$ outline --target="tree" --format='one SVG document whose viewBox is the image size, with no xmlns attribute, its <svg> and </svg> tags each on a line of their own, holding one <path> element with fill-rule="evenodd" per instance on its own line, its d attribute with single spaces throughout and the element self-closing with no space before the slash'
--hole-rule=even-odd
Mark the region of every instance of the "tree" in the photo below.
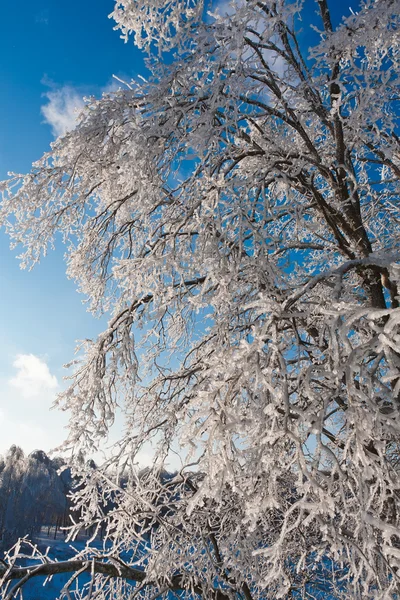
<svg viewBox="0 0 400 600">
<path fill-rule="evenodd" d="M 26 521 L 29 526 L 24 529 L 23 534 L 33 534 L 39 532 L 44 525 L 50 526 L 55 525 L 55 535 L 56 537 L 58 525 L 63 523 L 64 517 L 68 506 L 67 497 L 68 490 L 66 490 L 61 477 L 58 475 L 56 467 L 46 453 L 40 450 L 36 450 L 29 455 L 27 463 L 26 472 L 23 481 L 20 503 L 20 510 Z"/>
<path fill-rule="evenodd" d="M 60 460 L 51 461 L 43 451 L 37 450 L 26 457 L 20 447 L 13 445 L 9 450 L 4 460 L 1 461 L 0 478 L 0 548 L 5 551 L 22 536 L 28 535 L 32 536 L 38 533 L 43 525 L 56 525 L 63 522 L 68 505 L 67 496 L 72 486 L 68 488 L 57 471 Z"/>
<path fill-rule="evenodd" d="M 180 597 L 227 598 L 392 598 L 399 593 L 400 540 L 399 415 L 400 369 L 398 284 L 399 280 L 399 13 L 399 0 L 368 0 L 336 26 L 326 0 L 319 0 L 313 7 L 289 0 L 233 0 L 227 14 L 206 16 L 203 1 L 120 0 L 113 13 L 117 28 L 147 53 L 151 78 L 97 100 L 89 99 L 75 130 L 59 138 L 27 176 L 16 175 L 5 184 L 1 213 L 15 245 L 23 244 L 22 266 L 34 265 L 60 232 L 68 246 L 68 275 L 77 281 L 94 314 L 111 312 L 108 328 L 95 340 L 84 340 L 67 389 L 58 403 L 70 412 L 70 432 L 65 447 L 71 451 L 76 473 L 86 481 L 75 497 L 85 526 L 106 527 L 106 552 L 89 550 L 74 562 L 38 565 L 35 575 L 89 569 L 97 598 L 161 597 L 178 590 Z M 99 470 L 90 469 L 82 458 L 98 448 L 113 423 L 118 404 L 126 414 L 126 431 L 112 458 Z M 136 456 L 149 440 L 155 447 L 154 468 L 139 478 Z M 170 454 L 178 453 L 183 466 L 172 479 L 159 476 Z M 3 581 L 33 576 L 13 556 Z"/>
<path fill-rule="evenodd" d="M 21 493 L 22 482 L 26 471 L 26 460 L 22 449 L 16 445 L 12 445 L 8 451 L 3 462 L 3 467 L 0 474 L 0 543 L 3 548 L 7 548 L 18 539 L 19 536 L 24 534 L 24 525 L 21 529 L 20 519 L 22 515 L 18 514 L 18 506 Z"/>
</svg>

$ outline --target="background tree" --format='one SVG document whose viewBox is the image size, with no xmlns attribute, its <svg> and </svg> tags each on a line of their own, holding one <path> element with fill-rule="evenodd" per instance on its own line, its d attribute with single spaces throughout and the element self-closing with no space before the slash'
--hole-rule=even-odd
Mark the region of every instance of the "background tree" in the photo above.
<svg viewBox="0 0 400 600">
<path fill-rule="evenodd" d="M 63 475 L 58 475 L 59 459 L 52 460 L 42 451 L 36 450 L 26 457 L 20 447 L 13 445 L 0 463 L 3 467 L 0 471 L 0 549 L 6 550 L 20 538 L 27 535 L 31 537 L 39 533 L 43 526 L 55 527 L 55 536 L 58 526 L 70 524 L 66 520 L 69 503 L 67 497 L 72 488 L 72 482 L 68 482 Z"/>
<path fill-rule="evenodd" d="M 249 0 L 231 3 L 228 15 L 205 18 L 203 2 L 121 0 L 112 14 L 125 39 L 133 32 L 136 43 L 147 52 L 151 79 L 88 103 L 75 130 L 58 139 L 27 176 L 15 176 L 5 184 L 2 214 L 15 244 L 24 244 L 23 266 L 35 264 L 60 231 L 68 245 L 68 272 L 87 296 L 93 313 L 112 312 L 107 330 L 95 340 L 82 343 L 83 354 L 74 364 L 71 385 L 58 402 L 71 413 L 70 434 L 65 447 L 72 451 L 76 472 L 87 481 L 75 496 L 84 524 L 107 527 L 107 554 L 89 551 L 74 562 L 38 567 L 34 574 L 89 569 L 97 597 L 164 596 L 171 590 L 207 598 L 264 598 L 332 596 L 390 598 L 399 593 L 399 479 L 398 466 L 400 377 L 398 284 L 399 278 L 399 53 L 398 32 L 400 4 L 397 0 L 368 0 L 335 27 L 326 0 L 315 3 L 319 14 L 299 2 Z M 100 470 L 89 469 L 82 456 L 97 449 L 113 422 L 118 403 L 124 405 L 126 429 L 113 458 Z M 154 467 L 146 478 L 138 476 L 136 455 L 151 439 L 155 446 Z M 171 481 L 157 475 L 170 454 L 178 451 L 183 467 Z M 18 556 L 13 556 L 5 580 L 31 575 L 17 568 Z M 117 505 L 106 514 L 103 508 L 110 500 Z"/>
<path fill-rule="evenodd" d="M 23 532 L 31 536 L 39 532 L 43 526 L 54 527 L 54 534 L 56 538 L 58 527 L 63 525 L 68 505 L 67 494 L 71 491 L 65 488 L 62 478 L 58 473 L 53 461 L 42 451 L 37 450 L 31 453 L 28 458 L 26 472 L 22 484 L 20 511 L 28 525 Z"/>
<path fill-rule="evenodd" d="M 2 549 L 6 549 L 17 540 L 20 535 L 25 535 L 24 527 L 20 527 L 18 510 L 16 510 L 21 491 L 22 481 L 24 476 L 26 465 L 26 460 L 23 451 L 20 447 L 13 445 L 10 448 L 2 462 L 3 466 L 0 475 L 0 537 Z"/>
</svg>

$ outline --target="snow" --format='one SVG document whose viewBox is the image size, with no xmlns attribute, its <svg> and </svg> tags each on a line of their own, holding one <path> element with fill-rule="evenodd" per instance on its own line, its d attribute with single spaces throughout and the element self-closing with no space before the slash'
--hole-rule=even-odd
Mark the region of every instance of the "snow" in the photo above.
<svg viewBox="0 0 400 600">
<path fill-rule="evenodd" d="M 66 542 L 64 532 L 57 531 L 56 539 L 54 539 L 54 528 L 51 528 L 49 535 L 47 534 L 48 528 L 44 527 L 34 541 L 41 552 L 45 553 L 46 549 L 49 548 L 48 554 L 50 558 L 57 561 L 61 561 L 73 558 L 78 551 L 84 550 L 90 536 L 83 534 L 79 536 L 74 542 Z M 67 573 L 52 577 L 46 583 L 46 578 L 42 577 L 37 577 L 33 578 L 24 586 L 23 595 L 23 600 L 55 600 L 59 595 L 62 588 L 71 577 L 72 573 Z M 99 538 L 91 542 L 92 547 L 102 549 L 103 543 Z M 80 586 L 89 581 L 89 574 L 82 574 L 79 578 Z"/>
</svg>

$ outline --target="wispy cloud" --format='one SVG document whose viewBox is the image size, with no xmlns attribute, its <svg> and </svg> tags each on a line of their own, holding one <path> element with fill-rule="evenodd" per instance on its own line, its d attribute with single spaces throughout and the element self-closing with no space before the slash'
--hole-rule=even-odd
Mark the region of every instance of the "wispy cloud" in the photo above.
<svg viewBox="0 0 400 600">
<path fill-rule="evenodd" d="M 42 82 L 51 88 L 42 95 L 46 98 L 46 102 L 41 108 L 41 112 L 44 118 L 44 122 L 51 126 L 54 137 L 58 137 L 75 128 L 80 111 L 81 111 L 85 104 L 83 96 L 92 94 L 98 97 L 103 93 L 112 93 L 124 87 L 124 83 L 122 79 L 116 78 L 110 79 L 108 83 L 102 88 L 89 89 L 87 86 L 83 89 L 74 87 L 70 85 L 66 85 L 59 87 L 53 82 L 44 77 Z M 129 81 L 129 76 L 126 81 Z"/>
<path fill-rule="evenodd" d="M 60 88 L 50 90 L 44 94 L 48 101 L 41 109 L 42 115 L 44 116 L 45 122 L 51 126 L 53 135 L 57 137 L 66 133 L 75 127 L 79 113 L 83 109 L 84 102 L 81 94 L 73 87 L 67 85 Z"/>
<path fill-rule="evenodd" d="M 4 453 L 13 443 L 22 447 L 26 453 L 36 449 L 42 449 L 47 451 L 59 445 L 65 437 L 65 427 L 67 423 L 67 414 L 61 411 L 50 411 L 56 394 L 61 391 L 62 386 L 47 364 L 47 359 L 32 353 L 21 353 L 13 356 L 10 362 L 2 359 L 0 363 L 0 387 L 2 391 L 0 413 L 0 453 Z"/>
<path fill-rule="evenodd" d="M 42 393 L 56 390 L 58 386 L 57 378 L 51 374 L 48 366 L 44 360 L 33 354 L 18 354 L 13 362 L 13 366 L 17 371 L 16 375 L 9 380 L 9 385 L 19 391 L 23 398 L 32 398 L 40 396 Z"/>
<path fill-rule="evenodd" d="M 235 10 L 234 6 L 240 6 L 241 3 L 235 3 L 235 5 L 233 5 L 232 0 L 218 0 L 215 2 L 213 2 L 212 7 L 212 11 L 220 15 L 221 16 L 225 16 L 234 14 Z"/>
<path fill-rule="evenodd" d="M 49 23 L 49 12 L 46 8 L 38 13 L 37 13 L 35 17 L 35 23 L 44 25 L 48 25 Z"/>
</svg>

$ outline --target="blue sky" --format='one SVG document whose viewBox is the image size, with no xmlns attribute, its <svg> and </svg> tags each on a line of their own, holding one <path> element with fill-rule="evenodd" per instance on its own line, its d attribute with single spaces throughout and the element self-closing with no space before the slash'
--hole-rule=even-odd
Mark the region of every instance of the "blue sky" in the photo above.
<svg viewBox="0 0 400 600">
<path fill-rule="evenodd" d="M 0 79 L 3 87 L 0 96 L 0 180 L 6 178 L 8 171 L 27 172 L 31 164 L 45 152 L 54 138 L 73 118 L 73 108 L 84 94 L 99 95 L 113 85 L 113 73 L 127 79 L 145 71 L 142 56 L 131 43 L 124 44 L 108 16 L 115 3 L 111 0 L 70 0 L 66 3 L 55 0 L 33 1 L 3 3 L 0 24 Z M 66 279 L 62 247 L 53 252 L 32 272 L 20 271 L 15 252 L 9 251 L 9 240 L 0 229 L 0 454 L 13 443 L 19 444 L 28 452 L 36 448 L 48 449 L 60 443 L 64 435 L 65 415 L 49 409 L 56 393 L 63 385 L 63 364 L 71 359 L 78 339 L 95 336 L 105 325 L 88 314 L 74 283 Z"/>
<path fill-rule="evenodd" d="M 48 150 L 50 142 L 70 124 L 74 116 L 73 110 L 84 94 L 98 95 L 116 85 L 112 78 L 113 74 L 128 80 L 139 73 L 145 73 L 143 58 L 131 42 L 124 45 L 108 16 L 114 5 L 113 0 L 70 0 L 66 3 L 53 0 L 3 2 L 0 24 L 0 78 L 2 86 L 0 97 L 0 180 L 6 178 L 8 171 L 27 172 L 32 162 Z M 64 436 L 65 415 L 49 409 L 56 393 L 64 385 L 62 365 L 72 358 L 77 339 L 94 337 L 105 326 L 87 313 L 74 283 L 66 279 L 62 247 L 53 252 L 32 272 L 20 271 L 16 255 L 9 250 L 9 240 L 0 229 L 0 454 L 13 443 L 19 444 L 28 452 L 36 448 L 47 450 L 59 444 Z M 352 1 L 340 0 L 334 4 L 337 13 L 344 12 Z"/>
</svg>

